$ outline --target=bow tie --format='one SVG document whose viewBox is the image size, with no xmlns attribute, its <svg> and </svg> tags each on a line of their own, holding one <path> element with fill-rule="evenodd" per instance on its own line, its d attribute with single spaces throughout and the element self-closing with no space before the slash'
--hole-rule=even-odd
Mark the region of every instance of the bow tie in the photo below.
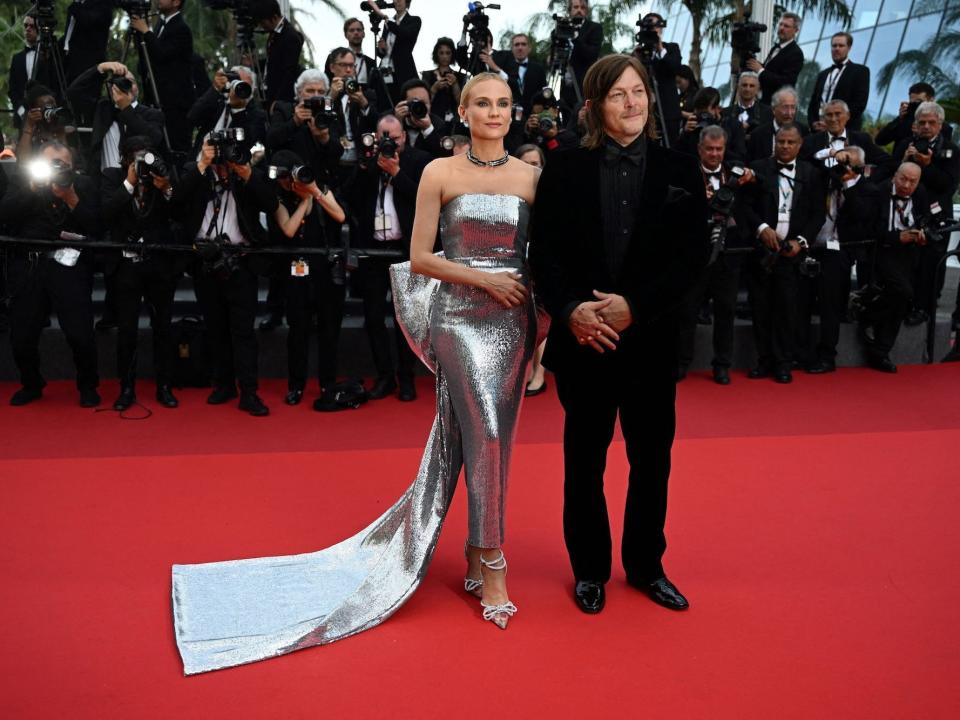
<svg viewBox="0 0 960 720">
<path fill-rule="evenodd" d="M 624 159 L 628 160 L 639 167 L 645 156 L 645 142 L 643 136 L 626 147 L 621 146 L 617 143 L 613 141 L 608 141 L 605 146 L 605 154 L 604 156 L 607 161 L 615 162 Z"/>
<path fill-rule="evenodd" d="M 838 62 L 833 64 L 834 69 L 842 70 L 846 63 L 846 61 L 842 61 L 844 62 Z"/>
<path fill-rule="evenodd" d="M 715 178 L 722 181 L 722 173 L 719 169 L 718 171 L 712 172 L 704 171 L 704 176 L 707 178 Z"/>
<path fill-rule="evenodd" d="M 519 60 L 517 63 L 518 67 L 527 67 L 528 65 L 528 60 L 527 62 L 526 60 L 521 62 Z"/>
<path fill-rule="evenodd" d="M 778 161 L 777 164 L 779 170 L 793 171 L 795 167 L 795 163 L 782 163 Z"/>
<path fill-rule="evenodd" d="M 842 142 L 847 143 L 847 138 L 844 134 L 839 136 L 830 136 L 829 141 L 831 144 L 835 142 Z"/>
<path fill-rule="evenodd" d="M 37 47 L 29 45 L 25 46 L 25 51 L 28 52 L 36 52 Z"/>
</svg>

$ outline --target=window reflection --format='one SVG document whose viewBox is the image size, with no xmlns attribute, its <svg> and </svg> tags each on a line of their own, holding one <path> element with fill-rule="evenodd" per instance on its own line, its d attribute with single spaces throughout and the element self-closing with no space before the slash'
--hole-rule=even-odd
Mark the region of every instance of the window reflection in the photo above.
<svg viewBox="0 0 960 720">
<path fill-rule="evenodd" d="M 857 29 L 872 27 L 878 22 L 882 0 L 857 0 L 852 28 Z"/>
<path fill-rule="evenodd" d="M 889 116 L 897 112 L 900 100 L 906 97 L 908 88 L 912 81 L 896 77 L 890 87 L 885 93 L 877 88 L 878 70 L 887 62 L 896 56 L 906 23 L 902 21 L 896 23 L 880 26 L 876 29 L 867 63 L 871 69 L 871 89 L 868 110 L 873 118 Z"/>
<path fill-rule="evenodd" d="M 911 0 L 885 0 L 880 16 L 879 22 L 884 23 L 904 19 L 908 17 L 911 6 Z M 918 5 L 931 2 L 933 0 L 919 0 Z"/>
</svg>

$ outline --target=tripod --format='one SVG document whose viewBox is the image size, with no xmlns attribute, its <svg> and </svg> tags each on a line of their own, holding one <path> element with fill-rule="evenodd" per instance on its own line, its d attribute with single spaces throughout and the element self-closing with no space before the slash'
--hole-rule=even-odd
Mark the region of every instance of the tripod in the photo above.
<svg viewBox="0 0 960 720">
<path fill-rule="evenodd" d="M 378 95 L 382 92 L 382 97 L 388 99 L 392 97 L 387 86 L 381 67 L 383 59 L 382 57 L 376 65 L 377 75 L 379 86 L 375 91 Z M 381 29 L 381 17 L 371 12 L 370 16 L 371 30 L 373 36 L 374 52 L 374 58 L 377 55 L 376 50 L 379 40 L 378 36 Z M 368 81 L 369 79 L 369 69 L 368 71 Z"/>
<path fill-rule="evenodd" d="M 658 81 L 653 66 L 653 60 L 652 53 L 644 48 L 644 46 L 640 46 L 635 53 L 641 61 L 644 66 L 651 81 L 656 109 L 656 117 L 660 130 L 661 139 L 664 147 L 670 149 L 670 140 L 667 131 L 666 124 Z"/>
<path fill-rule="evenodd" d="M 146 70 L 152 98 L 157 109 L 163 112 L 152 64 L 145 38 L 132 28 L 128 28 L 125 38 L 123 50 L 121 56 L 121 63 L 125 65 L 131 44 L 136 40 Z M 173 152 L 165 122 L 162 130 L 166 150 L 169 155 Z"/>
<path fill-rule="evenodd" d="M 71 116 L 75 117 L 72 104 L 67 94 L 67 84 L 65 70 L 60 50 L 53 36 L 55 21 L 41 23 L 38 17 L 39 33 L 36 51 L 36 59 L 33 65 L 28 82 L 36 81 L 41 61 L 47 69 L 52 66 L 54 71 L 53 78 L 56 87 L 52 88 L 70 112 Z"/>
</svg>

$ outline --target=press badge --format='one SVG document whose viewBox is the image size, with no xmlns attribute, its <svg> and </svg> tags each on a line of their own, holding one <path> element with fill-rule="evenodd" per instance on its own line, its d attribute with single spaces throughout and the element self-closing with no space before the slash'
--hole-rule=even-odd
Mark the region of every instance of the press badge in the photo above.
<svg viewBox="0 0 960 720">
<path fill-rule="evenodd" d="M 304 259 L 300 259 L 291 263 L 291 276 L 296 277 L 305 277 L 309 275 L 309 264 Z"/>
<path fill-rule="evenodd" d="M 76 265 L 80 255 L 80 251 L 73 248 L 64 247 L 56 250 L 53 256 L 55 261 L 66 267 L 73 267 Z"/>
<path fill-rule="evenodd" d="M 392 221 L 390 216 L 379 215 L 374 218 L 374 228 L 375 232 L 387 232 L 392 230 Z"/>
</svg>

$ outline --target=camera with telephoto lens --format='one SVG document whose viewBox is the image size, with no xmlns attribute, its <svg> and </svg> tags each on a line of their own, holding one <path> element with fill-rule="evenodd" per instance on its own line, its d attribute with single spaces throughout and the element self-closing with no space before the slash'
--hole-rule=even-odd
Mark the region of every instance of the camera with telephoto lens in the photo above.
<svg viewBox="0 0 960 720">
<path fill-rule="evenodd" d="M 581 17 L 571 17 L 554 14 L 551 18 L 554 20 L 555 26 L 551 34 L 551 40 L 554 42 L 571 42 L 577 38 L 580 30 L 586 18 Z"/>
<path fill-rule="evenodd" d="M 366 133 L 361 136 L 361 146 L 364 159 L 372 159 L 379 155 L 389 158 L 393 158 L 397 156 L 398 150 L 398 143 L 385 131 L 379 139 L 375 133 Z"/>
<path fill-rule="evenodd" d="M 311 111 L 314 121 L 315 128 L 324 128 L 336 123 L 338 119 L 337 114 L 334 108 L 332 99 L 328 96 L 318 96 L 305 97 L 301 102 L 303 106 Z"/>
<path fill-rule="evenodd" d="M 50 103 L 45 105 L 41 108 L 42 114 L 42 122 L 50 127 L 62 127 L 72 122 L 72 116 L 69 110 L 65 107 L 55 105 Z"/>
<path fill-rule="evenodd" d="M 364 0 L 360 5 L 360 10 L 367 12 L 373 12 L 374 5 L 381 10 L 395 9 L 395 3 L 384 0 L 375 0 L 375 2 L 371 2 Z"/>
<path fill-rule="evenodd" d="M 730 45 L 739 57 L 742 66 L 747 60 L 755 58 L 760 51 L 760 34 L 767 31 L 767 26 L 762 23 L 746 21 L 733 23 L 731 32 Z"/>
<path fill-rule="evenodd" d="M 150 15 L 151 7 L 150 0 L 118 0 L 115 5 L 130 16 L 146 19 Z"/>
<path fill-rule="evenodd" d="M 407 101 L 407 107 L 411 117 L 421 120 L 427 117 L 428 113 L 428 109 L 425 102 L 416 98 L 412 98 Z"/>
<path fill-rule="evenodd" d="M 238 72 L 234 71 L 225 71 L 224 74 L 226 76 L 227 82 L 223 90 L 223 94 L 228 95 L 232 92 L 236 97 L 242 100 L 247 100 L 253 95 L 253 89 L 251 84 L 243 80 Z"/>
<path fill-rule="evenodd" d="M 553 129 L 556 124 L 552 114 L 548 111 L 543 111 L 538 116 L 538 127 L 541 134 L 545 134 Z"/>
<path fill-rule="evenodd" d="M 243 127 L 232 127 L 209 133 L 207 142 L 215 148 L 215 163 L 220 164 L 230 163 L 243 164 L 250 159 L 248 148 L 244 145 L 245 133 Z"/>
<path fill-rule="evenodd" d="M 800 275 L 807 278 L 815 278 L 819 276 L 821 272 L 821 262 L 810 256 L 807 248 L 801 247 L 800 251 L 798 269 Z M 778 262 L 781 257 L 786 257 L 790 251 L 790 244 L 785 241 L 780 243 L 778 250 L 775 251 L 766 249 L 766 253 L 761 262 L 762 267 L 767 273 L 772 273 L 774 265 Z"/>
<path fill-rule="evenodd" d="M 134 160 L 135 168 L 135 172 L 140 182 L 144 184 L 152 184 L 154 177 L 166 177 L 168 173 L 167 166 L 161 157 L 157 154 L 151 151 L 142 151 L 137 153 Z"/>
<path fill-rule="evenodd" d="M 229 236 L 222 234 L 212 238 L 196 238 L 194 248 L 197 252 L 202 262 L 203 271 L 207 274 L 214 275 L 224 279 L 229 278 L 240 266 L 240 255 L 232 249 Z"/>
<path fill-rule="evenodd" d="M 347 94 L 354 94 L 361 91 L 361 86 L 358 80 L 353 77 L 344 79 L 344 89 Z"/>
<path fill-rule="evenodd" d="M 445 136 L 441 138 L 440 143 L 443 150 L 447 152 L 452 152 L 455 147 L 456 143 L 452 136 Z"/>
<path fill-rule="evenodd" d="M 27 174 L 33 184 L 38 187 L 46 187 L 55 186 L 61 188 L 68 188 L 74 183 L 75 173 L 73 169 L 61 159 L 48 160 L 44 158 L 38 158 L 27 163 Z"/>
<path fill-rule="evenodd" d="M 836 161 L 828 170 L 829 183 L 831 188 L 841 190 L 844 188 L 844 178 L 848 172 L 853 172 L 858 175 L 862 175 L 865 167 L 843 162 Z"/>
<path fill-rule="evenodd" d="M 295 182 L 307 185 L 315 181 L 316 177 L 312 169 L 304 164 L 291 167 L 279 166 L 269 166 L 267 172 L 269 179 L 276 180 L 289 179 Z"/>
<path fill-rule="evenodd" d="M 641 16 L 635 25 L 640 29 L 635 34 L 634 38 L 637 44 L 637 51 L 645 62 L 650 62 L 660 46 L 660 34 L 657 32 L 659 28 L 666 28 L 667 22 L 654 15 Z"/>
<path fill-rule="evenodd" d="M 710 239 L 711 253 L 709 262 L 713 263 L 725 248 L 726 234 L 736 201 L 736 193 L 740 186 L 740 182 L 745 172 L 744 167 L 737 166 L 730 168 L 728 180 L 715 191 L 708 204 L 711 213 L 710 226 Z"/>
</svg>

